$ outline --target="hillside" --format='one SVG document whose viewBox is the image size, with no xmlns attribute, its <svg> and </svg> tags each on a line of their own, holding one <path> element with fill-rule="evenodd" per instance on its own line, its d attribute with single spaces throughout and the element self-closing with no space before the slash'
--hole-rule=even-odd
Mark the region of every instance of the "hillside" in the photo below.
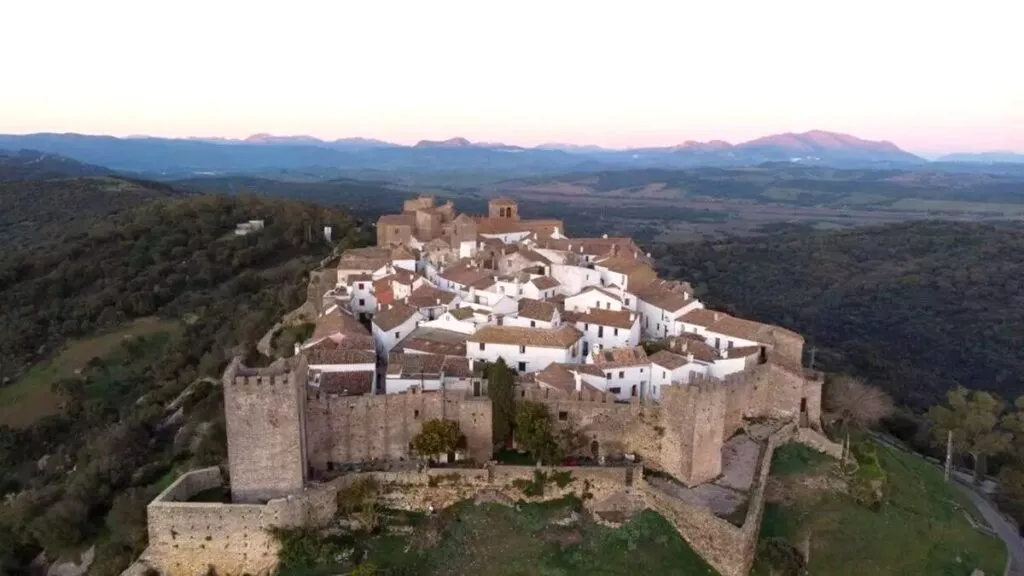
<svg viewBox="0 0 1024 576">
<path fill-rule="evenodd" d="M 59 177 L 55 179 L 14 181 L 4 180 L 5 172 L 0 169 L 0 226 L 0 246 L 7 248 L 21 247 L 48 240 L 70 233 L 87 231 L 96 219 L 134 208 L 155 200 L 177 197 L 183 194 L 163 184 L 114 176 L 84 177 Z"/>
<path fill-rule="evenodd" d="M 0 180 L 14 181 L 33 180 L 42 180 L 56 178 L 99 176 L 106 176 L 112 174 L 112 170 L 99 166 L 81 163 L 68 157 L 31 150 L 6 151 L 0 149 Z"/>
<path fill-rule="evenodd" d="M 68 235 L 49 245 L 0 253 L 0 410 L 0 499 L 10 499 L 0 510 L 0 574 L 26 573 L 28 563 L 45 547 L 49 559 L 73 557 L 93 543 L 98 549 L 90 574 L 117 575 L 145 546 L 145 504 L 182 469 L 220 463 L 225 456 L 221 392 L 214 385 L 197 377 L 218 377 L 227 359 L 243 342 L 255 342 L 281 315 L 306 299 L 307 272 L 334 248 L 363 245 L 369 237 L 344 211 L 296 202 L 245 196 L 198 196 L 154 202 L 103 220 L 84 235 Z M 267 225 L 261 232 L 240 237 L 233 233 L 236 222 L 265 217 Z M 337 247 L 328 245 L 320 235 L 306 233 L 327 224 L 334 226 Z M 17 414 L 18 429 L 7 426 L 10 414 Z"/>
<path fill-rule="evenodd" d="M 696 286 L 710 305 L 794 329 L 806 335 L 809 349 L 816 348 L 816 365 L 827 370 L 851 370 L 890 391 L 899 400 L 920 408 L 939 400 L 946 390 L 958 385 L 994 391 L 1011 400 L 1024 393 L 1024 358 L 1020 354 L 1024 339 L 1020 328 L 1024 323 L 1024 259 L 1024 231 L 1021 227 L 928 221 L 838 232 L 798 232 L 711 243 L 682 244 L 658 247 L 659 265 L 668 276 L 685 278 Z"/>
</svg>

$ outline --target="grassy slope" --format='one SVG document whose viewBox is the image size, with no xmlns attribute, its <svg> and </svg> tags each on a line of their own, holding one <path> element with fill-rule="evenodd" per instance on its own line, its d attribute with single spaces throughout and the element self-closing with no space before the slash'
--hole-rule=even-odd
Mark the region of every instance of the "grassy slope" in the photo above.
<svg viewBox="0 0 1024 576">
<path fill-rule="evenodd" d="M 130 322 L 115 330 L 91 337 L 72 341 L 50 359 L 34 366 L 19 379 L 0 389 L 0 422 L 15 427 L 27 426 L 40 418 L 59 412 L 60 397 L 51 389 L 54 383 L 64 378 L 72 377 L 76 369 L 83 368 L 93 357 L 102 357 L 114 351 L 128 337 L 172 332 L 177 326 L 176 322 L 150 317 L 145 317 Z"/>
<path fill-rule="evenodd" d="M 809 574 L 848 575 L 969 575 L 974 568 L 981 568 L 987 574 L 1002 574 L 1006 559 L 1004 543 L 973 530 L 964 516 L 964 508 L 977 517 L 977 512 L 956 489 L 944 483 L 940 471 L 916 456 L 879 446 L 876 452 L 887 479 L 887 501 L 877 513 L 859 505 L 847 495 L 808 488 L 821 485 L 823 476 L 833 463 L 800 455 L 802 448 L 787 445 L 773 460 L 773 475 L 782 477 L 789 498 L 783 503 L 772 503 L 766 507 L 760 538 L 783 537 L 799 547 L 807 530 L 812 531 Z M 769 574 L 760 567 L 756 574 Z"/>
<path fill-rule="evenodd" d="M 541 504 L 520 504 L 520 511 L 496 504 L 475 505 L 469 501 L 462 502 L 419 525 L 411 536 L 390 536 L 378 537 L 368 542 L 369 558 L 384 574 L 421 574 L 463 576 L 576 575 L 619 575 L 646 574 L 692 576 L 716 574 L 678 535 L 668 522 L 653 512 L 645 511 L 621 528 L 612 529 L 593 523 L 583 515 L 579 523 L 569 527 L 554 526 L 550 520 L 565 517 L 570 509 L 578 508 L 579 500 L 563 500 Z M 281 573 L 286 576 L 309 576 L 313 574 L 336 574 L 350 568 L 341 564 L 334 567 L 321 566 L 315 569 L 285 568 Z"/>
</svg>

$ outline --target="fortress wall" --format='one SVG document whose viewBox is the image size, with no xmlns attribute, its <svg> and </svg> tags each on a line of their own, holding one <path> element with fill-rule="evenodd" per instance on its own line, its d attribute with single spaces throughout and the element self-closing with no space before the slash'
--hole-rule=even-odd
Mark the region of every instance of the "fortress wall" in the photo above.
<svg viewBox="0 0 1024 576">
<path fill-rule="evenodd" d="M 750 399 L 743 416 L 749 418 L 795 418 L 799 413 L 804 391 L 805 379 L 801 372 L 769 362 L 758 366 L 744 375 L 751 380 Z"/>
<path fill-rule="evenodd" d="M 792 440 L 798 428 L 793 422 L 781 428 L 769 437 L 763 448 L 751 490 L 748 495 L 748 511 L 741 530 L 742 536 L 739 547 L 733 552 L 739 556 L 743 575 L 748 574 L 753 564 L 763 515 L 765 494 L 774 452 L 777 447 Z"/>
<path fill-rule="evenodd" d="M 237 358 L 226 371 L 223 379 L 226 427 L 229 453 L 232 499 L 237 502 L 262 502 L 303 491 L 306 470 L 304 445 L 305 381 L 306 368 L 304 358 L 300 357 L 292 362 L 257 370 L 242 370 Z"/>
<path fill-rule="evenodd" d="M 421 429 L 424 421 L 437 418 L 453 420 L 459 423 L 462 433 L 466 436 L 468 452 L 475 461 L 486 462 L 492 457 L 492 439 L 491 402 L 486 398 L 471 397 L 464 393 L 440 392 L 384 395 L 344 396 L 319 393 L 310 388 L 306 414 L 306 432 L 310 465 L 315 469 L 326 470 L 329 463 L 336 463 L 409 458 L 409 443 Z"/>
<path fill-rule="evenodd" d="M 663 412 L 662 425 L 665 431 L 662 459 L 664 470 L 690 486 L 706 482 L 721 474 L 723 434 L 726 412 L 726 393 L 723 382 L 716 380 L 701 380 L 692 384 L 666 387 L 662 396 Z"/>
<path fill-rule="evenodd" d="M 306 522 L 304 497 L 272 500 L 265 504 L 227 504 L 183 501 L 200 491 L 222 485 L 223 481 L 218 468 L 209 468 L 185 474 L 147 506 L 149 545 L 143 557 L 170 576 L 204 574 L 210 565 L 215 566 L 219 575 L 238 575 L 271 570 L 277 562 L 278 544 L 267 529 L 273 526 L 296 526 Z"/>
</svg>

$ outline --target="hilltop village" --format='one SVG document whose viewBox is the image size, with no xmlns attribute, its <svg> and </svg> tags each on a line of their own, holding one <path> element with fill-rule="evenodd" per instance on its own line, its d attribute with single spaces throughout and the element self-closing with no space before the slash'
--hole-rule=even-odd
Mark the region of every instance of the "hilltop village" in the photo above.
<svg viewBox="0 0 1024 576">
<path fill-rule="evenodd" d="M 753 559 L 772 451 L 782 442 L 797 441 L 834 455 L 842 450 L 819 433 L 822 374 L 802 367 L 804 338 L 792 331 L 707 309 L 687 282 L 659 279 L 648 255 L 629 238 L 569 238 L 561 220 L 521 220 L 515 200 L 491 199 L 487 216 L 457 214 L 452 203 L 424 196 L 404 202 L 401 213 L 382 216 L 377 223 L 377 246 L 345 251 L 310 293 L 316 328 L 288 357 L 265 368 L 250 368 L 235 359 L 223 376 L 229 459 L 227 482 L 216 468 L 187 473 L 148 506 L 150 544 L 141 561 L 166 574 L 194 574 L 212 565 L 219 574 L 257 573 L 275 565 L 277 545 L 266 528 L 323 523 L 335 513 L 337 491 L 362 475 L 375 474 L 393 486 L 417 486 L 392 496 L 392 506 L 431 510 L 487 490 L 510 494 L 516 479 L 533 478 L 534 468 L 497 464 L 485 365 L 501 360 L 516 373 L 515 398 L 544 404 L 554 426 L 571 427 L 586 438 L 579 455 L 593 465 L 556 467 L 587 484 L 590 511 L 653 509 L 667 518 L 694 549 L 724 576 L 747 574 Z M 456 458 L 473 464 L 439 471 L 462 476 L 457 488 L 440 486 L 434 469 L 423 466 L 409 447 L 426 420 L 454 420 L 466 442 Z M 231 503 L 190 502 L 193 495 L 228 482 Z"/>
</svg>

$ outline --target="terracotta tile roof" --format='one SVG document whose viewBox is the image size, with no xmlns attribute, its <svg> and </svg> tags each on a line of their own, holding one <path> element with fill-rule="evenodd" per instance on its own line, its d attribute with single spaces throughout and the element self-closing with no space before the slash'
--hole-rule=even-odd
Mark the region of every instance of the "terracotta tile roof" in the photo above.
<svg viewBox="0 0 1024 576">
<path fill-rule="evenodd" d="M 463 356 L 449 355 L 445 357 L 442 369 L 445 375 L 458 378 L 470 378 L 474 375 L 470 367 L 469 359 Z"/>
<path fill-rule="evenodd" d="M 677 311 L 693 301 L 693 289 L 687 282 L 657 280 L 635 292 L 638 298 L 646 302 L 669 312 Z"/>
<path fill-rule="evenodd" d="M 426 243 L 423 248 L 430 252 L 434 252 L 450 250 L 452 249 L 452 246 L 445 240 L 441 238 L 435 238 Z"/>
<path fill-rule="evenodd" d="M 419 326 L 396 348 L 396 351 L 403 352 L 411 350 L 425 353 L 463 356 L 466 351 L 465 343 L 469 335 L 463 333 L 431 327 Z"/>
<path fill-rule="evenodd" d="M 388 331 L 402 324 L 411 318 L 416 317 L 421 317 L 416 309 L 403 302 L 395 302 L 389 306 L 385 306 L 380 310 L 375 313 L 372 321 L 380 330 Z"/>
<path fill-rule="evenodd" d="M 531 283 L 540 290 L 544 290 L 560 286 L 560 283 L 556 280 L 550 277 L 546 276 L 541 276 L 532 280 Z"/>
<path fill-rule="evenodd" d="M 799 334 L 780 327 L 735 317 L 725 313 L 706 309 L 698 309 L 689 312 L 679 318 L 683 322 L 703 326 L 709 330 L 718 333 L 773 346 L 775 342 L 775 334 L 785 335 L 791 337 L 802 338 Z"/>
<path fill-rule="evenodd" d="M 374 364 L 376 361 L 376 353 L 370 350 L 347 349 L 339 347 L 321 346 L 316 346 L 311 348 L 306 352 L 308 365 L 335 365 L 358 364 Z"/>
<path fill-rule="evenodd" d="M 528 232 L 529 230 L 523 227 L 520 221 L 510 219 L 483 217 L 473 217 L 477 227 L 477 235 L 498 234 L 508 234 L 520 232 Z"/>
<path fill-rule="evenodd" d="M 417 308 L 423 308 L 434 307 L 451 304 L 455 297 L 454 293 L 442 290 L 428 284 L 424 284 L 412 291 L 408 299 L 408 304 Z"/>
<path fill-rule="evenodd" d="M 644 349 L 640 346 L 634 347 L 624 347 L 601 350 L 592 350 L 591 355 L 594 365 L 603 369 L 642 365 L 651 363 Z"/>
<path fill-rule="evenodd" d="M 526 318 L 550 322 L 557 308 L 554 304 L 544 301 L 537 300 L 529 298 L 521 298 L 518 302 L 518 316 Z"/>
<path fill-rule="evenodd" d="M 520 221 L 520 225 L 524 228 L 529 230 L 537 236 L 541 238 L 548 238 L 553 235 L 557 231 L 565 231 L 564 224 L 561 220 L 553 219 L 532 219 L 530 220 L 524 220 Z"/>
<path fill-rule="evenodd" d="M 625 329 L 631 329 L 638 321 L 636 314 L 628 310 L 617 311 L 593 308 L 586 312 L 570 312 L 573 322 L 599 325 Z"/>
<path fill-rule="evenodd" d="M 448 281 L 465 286 L 468 286 L 482 279 L 492 277 L 492 272 L 469 266 L 460 261 L 450 266 L 441 272 L 440 276 Z"/>
<path fill-rule="evenodd" d="M 454 318 L 458 320 L 466 320 L 473 317 L 475 313 L 473 309 L 468 307 L 459 307 L 461 308 L 451 309 L 447 312 Z"/>
<path fill-rule="evenodd" d="M 357 274 L 349 274 L 344 277 L 346 282 L 350 284 L 357 282 L 367 282 L 372 281 L 372 275 L 368 273 L 361 273 Z"/>
<path fill-rule="evenodd" d="M 549 329 L 487 325 L 482 327 L 468 338 L 469 342 L 479 342 L 495 344 L 522 345 L 526 346 L 568 349 L 582 338 L 582 334 L 572 326 L 564 325 L 556 329 Z"/>
<path fill-rule="evenodd" d="M 358 321 L 354 316 L 339 307 L 332 312 L 317 319 L 316 326 L 310 340 L 315 341 L 336 334 L 369 334 L 365 326 Z"/>
<path fill-rule="evenodd" d="M 496 284 L 496 281 L 493 276 L 489 274 L 485 277 L 483 277 L 469 285 L 479 290 L 485 290 Z"/>
<path fill-rule="evenodd" d="M 373 389 L 374 377 L 374 371 L 346 371 L 344 372 L 321 372 L 314 376 L 313 381 L 318 382 L 318 386 L 314 383 L 314 387 L 327 394 L 350 395 L 361 395 L 371 393 Z"/>
<path fill-rule="evenodd" d="M 403 245 L 399 245 L 391 251 L 390 256 L 390 260 L 414 260 L 418 257 L 408 248 Z"/>
<path fill-rule="evenodd" d="M 338 333 L 316 340 L 310 340 L 311 344 L 306 348 L 310 349 L 316 347 L 351 350 L 364 350 L 375 351 L 375 342 L 373 337 L 367 332 L 356 334 L 348 334 Z"/>
<path fill-rule="evenodd" d="M 518 203 L 511 198 L 507 196 L 499 196 L 490 200 L 488 204 L 499 205 L 515 205 Z"/>
<path fill-rule="evenodd" d="M 729 358 L 738 358 L 745 357 L 757 354 L 760 354 L 761 347 L 757 346 L 747 346 L 745 347 L 735 347 L 727 350 L 727 354 Z"/>
<path fill-rule="evenodd" d="M 520 249 L 518 253 L 528 261 L 532 263 L 543 263 L 550 264 L 551 262 L 549 258 L 532 250 L 526 249 Z"/>
<path fill-rule="evenodd" d="M 579 365 L 556 363 L 552 363 L 543 370 L 534 374 L 534 381 L 541 385 L 557 389 L 566 392 L 575 392 L 575 376 L 572 372 L 589 373 L 581 369 L 585 366 Z M 581 388 L 583 389 L 600 392 L 601 390 L 585 381 L 581 381 Z M 593 369 L 592 375 L 604 378 L 604 373 L 599 370 Z"/>
<path fill-rule="evenodd" d="M 688 363 L 687 358 L 679 354 L 674 353 L 667 350 L 660 350 L 648 358 L 654 364 L 672 370 L 683 366 Z"/>
<path fill-rule="evenodd" d="M 719 358 L 717 351 L 705 342 L 702 336 L 694 334 L 685 333 L 679 336 L 665 339 L 669 351 L 682 355 L 692 354 L 696 360 L 708 363 L 713 362 Z"/>
<path fill-rule="evenodd" d="M 387 375 L 404 378 L 410 378 L 431 377 L 436 378 L 440 373 L 445 359 L 444 355 L 430 354 L 406 354 L 393 352 L 388 355 L 388 362 Z"/>
</svg>

